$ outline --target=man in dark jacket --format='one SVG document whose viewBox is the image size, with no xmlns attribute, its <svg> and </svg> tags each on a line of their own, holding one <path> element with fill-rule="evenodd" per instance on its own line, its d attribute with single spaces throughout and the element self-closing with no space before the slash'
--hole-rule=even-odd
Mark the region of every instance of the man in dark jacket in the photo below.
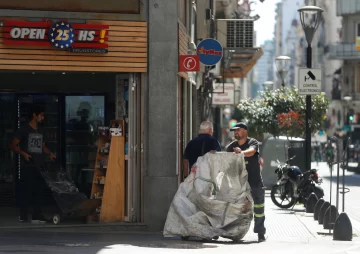
<svg viewBox="0 0 360 254">
<path fill-rule="evenodd" d="M 226 149 L 227 152 L 244 153 L 246 167 L 248 174 L 248 181 L 251 188 L 251 192 L 254 200 L 254 218 L 255 222 L 254 227 L 254 233 L 257 233 L 259 242 L 266 241 L 265 235 L 266 231 L 264 224 L 265 218 L 264 210 L 265 192 L 262 178 L 261 174 L 259 161 L 258 142 L 256 139 L 248 137 L 248 128 L 246 124 L 242 122 L 238 122 L 230 131 L 234 131 L 234 136 L 236 140 L 229 144 Z"/>
<path fill-rule="evenodd" d="M 216 138 L 212 136 L 213 134 L 213 125 L 210 121 L 205 121 L 201 123 L 200 128 L 199 135 L 188 143 L 184 153 L 184 178 L 189 175 L 189 171 L 196 162 L 199 157 L 204 155 L 209 152 L 216 151 L 221 151 L 220 145 Z"/>
</svg>

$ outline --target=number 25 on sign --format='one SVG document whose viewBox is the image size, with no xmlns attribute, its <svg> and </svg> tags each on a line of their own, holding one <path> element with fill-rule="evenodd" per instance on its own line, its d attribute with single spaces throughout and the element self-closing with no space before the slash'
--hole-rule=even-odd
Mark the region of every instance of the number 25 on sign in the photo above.
<svg viewBox="0 0 360 254">
<path fill-rule="evenodd" d="M 65 41 L 69 39 L 69 35 L 70 29 L 66 30 L 59 29 L 55 32 L 57 32 L 57 35 L 55 39 L 57 41 Z"/>
</svg>

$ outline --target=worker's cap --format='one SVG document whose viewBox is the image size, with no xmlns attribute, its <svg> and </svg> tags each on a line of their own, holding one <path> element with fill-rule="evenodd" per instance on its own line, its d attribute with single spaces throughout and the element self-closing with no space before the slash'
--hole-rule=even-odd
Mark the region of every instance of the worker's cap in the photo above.
<svg viewBox="0 0 360 254">
<path fill-rule="evenodd" d="M 240 128 L 247 130 L 248 130 L 248 125 L 247 127 L 246 123 L 242 122 L 238 122 L 234 127 L 229 130 L 232 131 L 233 131 Z"/>
</svg>

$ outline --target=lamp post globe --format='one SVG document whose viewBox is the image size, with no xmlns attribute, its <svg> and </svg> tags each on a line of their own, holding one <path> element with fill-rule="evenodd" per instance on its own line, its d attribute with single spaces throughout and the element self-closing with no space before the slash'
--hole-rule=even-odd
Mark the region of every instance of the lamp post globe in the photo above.
<svg viewBox="0 0 360 254">
<path fill-rule="evenodd" d="M 300 13 L 300 19 L 302 27 L 305 33 L 306 39 L 309 45 L 311 45 L 312 40 L 316 30 L 320 24 L 321 14 L 324 10 L 322 8 L 315 6 L 305 6 L 299 9 L 298 8 L 299 15 Z"/>
<path fill-rule="evenodd" d="M 291 58 L 287 56 L 278 56 L 277 58 L 276 56 L 275 62 L 277 70 L 282 82 L 282 85 L 284 88 L 285 84 L 285 80 L 290 68 L 291 60 Z"/>
</svg>

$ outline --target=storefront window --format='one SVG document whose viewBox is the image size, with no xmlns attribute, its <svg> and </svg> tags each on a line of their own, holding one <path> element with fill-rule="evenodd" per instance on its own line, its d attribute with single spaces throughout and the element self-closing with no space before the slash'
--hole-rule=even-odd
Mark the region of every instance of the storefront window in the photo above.
<svg viewBox="0 0 360 254">
<path fill-rule="evenodd" d="M 62 0 L 52 1 L 34 0 L 30 1 L 26 0 L 14 0 L 10 1 L 2 1 L 0 4 L 0 8 L 11 9 L 41 10 L 61 11 L 80 12 L 86 12 L 109 13 L 140 13 L 140 0 L 123 0 L 119 1 L 105 0 L 100 1 L 94 0 Z"/>
</svg>

